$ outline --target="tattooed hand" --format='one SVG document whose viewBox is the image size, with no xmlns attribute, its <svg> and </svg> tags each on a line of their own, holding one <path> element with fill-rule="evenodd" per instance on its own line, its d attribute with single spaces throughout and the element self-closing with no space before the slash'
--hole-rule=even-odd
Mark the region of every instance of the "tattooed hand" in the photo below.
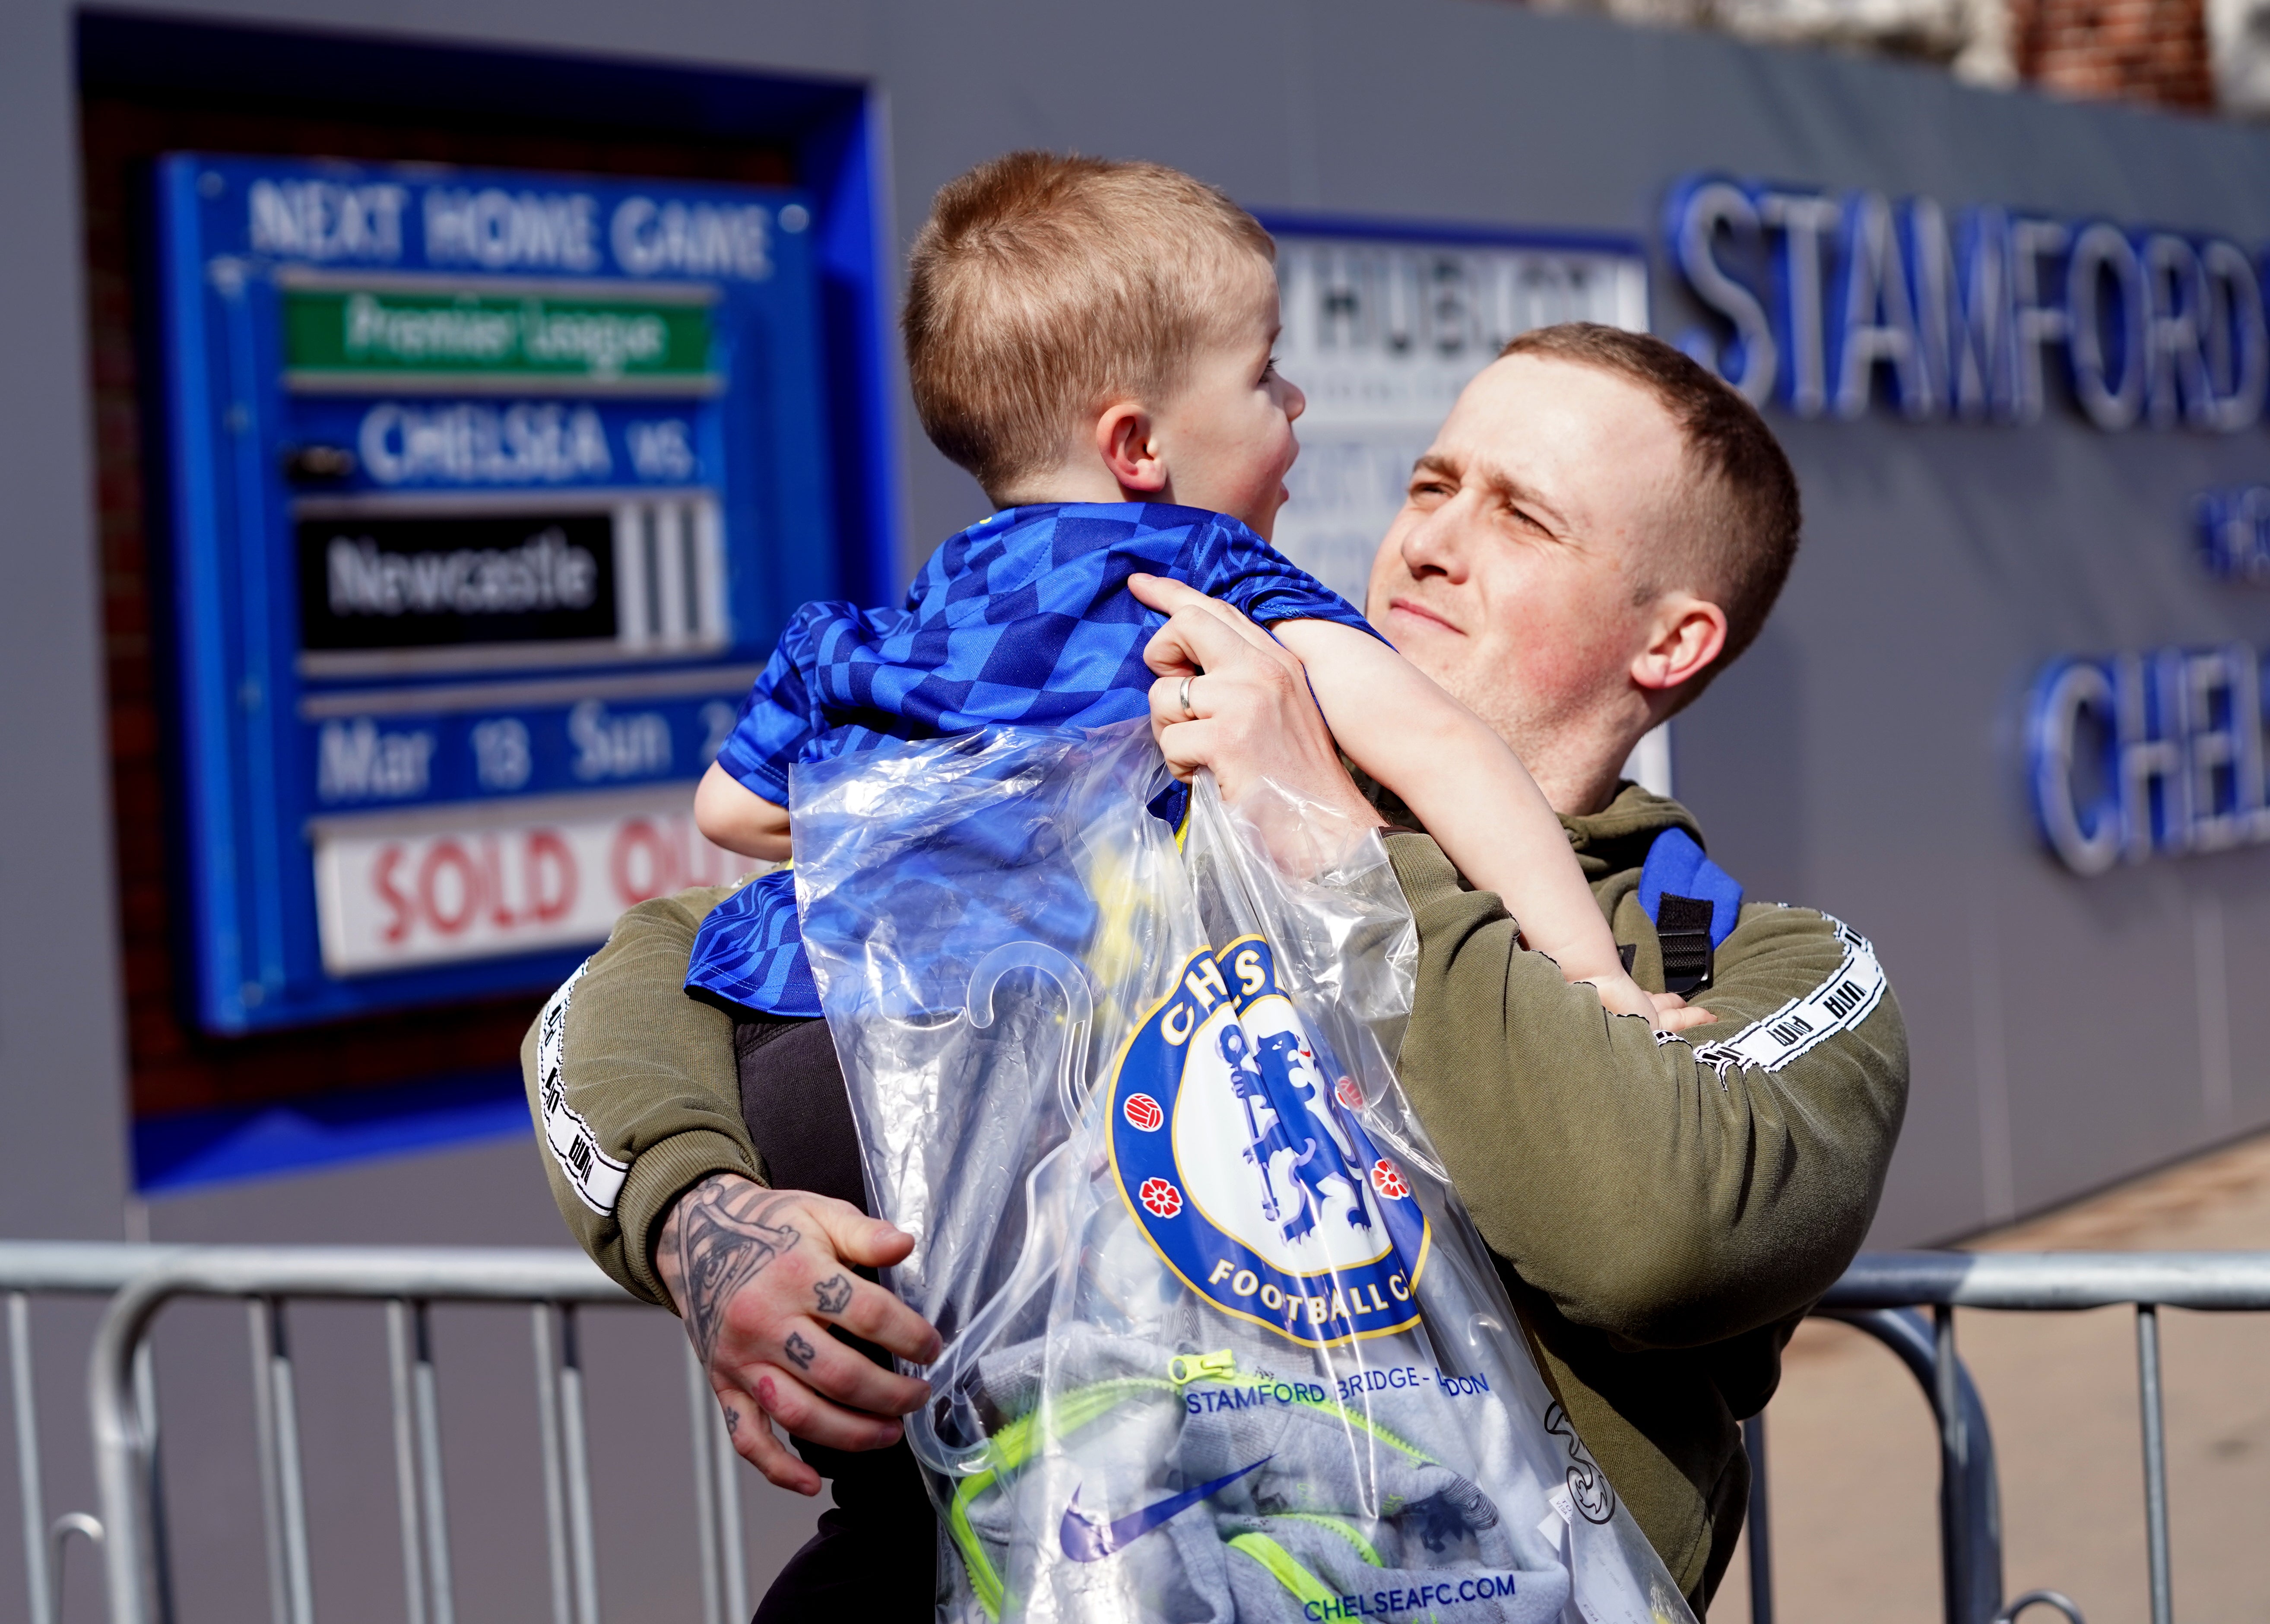
<svg viewBox="0 0 2270 1624">
<path fill-rule="evenodd" d="M 800 1191 L 768 1190 L 741 1175 L 716 1173 L 679 1197 L 659 1235 L 656 1264 L 724 1411 L 734 1447 L 773 1483 L 810 1495 L 819 1491 L 819 1475 L 782 1443 L 767 1420 L 776 1420 L 794 1436 L 848 1451 L 889 1447 L 902 1435 L 899 1420 L 927 1401 L 927 1385 L 884 1368 L 827 1333 L 831 1324 L 916 1363 L 936 1358 L 940 1339 L 927 1324 L 884 1289 L 852 1274 L 850 1266 L 885 1267 L 906 1257 L 912 1238 L 840 1201 Z"/>
</svg>

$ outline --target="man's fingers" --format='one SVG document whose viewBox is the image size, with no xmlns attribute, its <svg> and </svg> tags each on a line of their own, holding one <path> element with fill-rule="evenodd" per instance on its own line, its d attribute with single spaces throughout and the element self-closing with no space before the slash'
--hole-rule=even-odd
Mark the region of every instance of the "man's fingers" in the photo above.
<svg viewBox="0 0 2270 1624">
<path fill-rule="evenodd" d="M 884 1267 L 901 1262 L 912 1250 L 914 1237 L 884 1220 L 869 1218 L 847 1203 L 831 1198 L 806 1196 L 807 1210 L 840 1257 L 858 1266 Z"/>
<path fill-rule="evenodd" d="M 1147 668 L 1161 679 L 1195 674 L 1202 669 L 1194 651 L 1189 648 L 1171 621 L 1146 643 L 1143 656 Z"/>
<path fill-rule="evenodd" d="M 900 1421 L 870 1413 L 857 1413 L 818 1395 L 792 1372 L 777 1367 L 760 1367 L 751 1385 L 759 1405 L 795 1437 L 827 1447 L 854 1451 L 888 1448 L 904 1435 Z"/>
<path fill-rule="evenodd" d="M 881 1366 L 832 1336 L 816 1320 L 792 1321 L 780 1339 L 775 1363 L 785 1363 L 799 1379 L 820 1395 L 849 1408 L 886 1418 L 911 1413 L 928 1400 L 929 1384 Z"/>
<path fill-rule="evenodd" d="M 1147 607 L 1170 616 L 1177 610 L 1187 605 L 1205 604 L 1211 601 L 1188 584 L 1170 577 L 1139 572 L 1130 575 L 1128 585 L 1131 594 Z"/>
<path fill-rule="evenodd" d="M 1252 625 L 1250 620 L 1235 607 L 1211 597 L 1174 578 L 1139 573 L 1129 577 L 1129 592 L 1146 606 L 1170 618 L 1185 612 L 1204 612 L 1233 624 Z"/>
<path fill-rule="evenodd" d="M 1148 706 L 1155 727 L 1165 727 L 1191 722 L 1213 714 L 1205 700 L 1212 691 L 1205 687 L 1207 679 L 1201 675 L 1186 679 L 1168 676 L 1155 679 L 1148 693 Z M 1184 680 L 1189 682 L 1188 698 L 1189 708 L 1184 708 Z M 1215 679 L 1215 689 L 1222 686 L 1220 679 Z"/>
<path fill-rule="evenodd" d="M 1188 782 L 1199 769 L 1211 766 L 1220 752 L 1221 724 L 1211 718 L 1192 722 L 1185 721 L 1154 729 L 1154 738 L 1173 776 Z"/>
<path fill-rule="evenodd" d="M 1177 609 L 1146 646 L 1146 659 L 1156 671 L 1153 650 L 1169 661 L 1180 657 L 1185 666 L 1213 671 L 1255 656 L 1274 662 L 1293 659 L 1270 635 L 1228 607 L 1201 597 L 1197 604 Z"/>
<path fill-rule="evenodd" d="M 886 1289 L 843 1271 L 815 1281 L 812 1290 L 814 1316 L 835 1324 L 856 1336 L 909 1361 L 926 1364 L 938 1355 L 939 1339 L 931 1327 Z"/>
<path fill-rule="evenodd" d="M 729 1435 L 735 1450 L 774 1485 L 803 1495 L 817 1495 L 822 1484 L 818 1472 L 782 1443 L 762 1411 L 748 1395 L 729 1390 L 718 1394 Z"/>
<path fill-rule="evenodd" d="M 935 1330 L 912 1309 L 887 1293 L 842 1269 L 818 1271 L 810 1288 L 809 1311 L 838 1320 L 858 1335 L 896 1355 L 920 1364 L 936 1359 L 943 1343 Z M 814 1202 L 810 1210 L 842 1264 L 880 1268 L 901 1261 L 913 1248 L 913 1237 L 886 1223 L 864 1217 L 843 1202 Z M 841 1316 L 854 1301 L 862 1304 L 859 1324 Z"/>
<path fill-rule="evenodd" d="M 1130 593 L 1152 608 L 1172 618 L 1185 614 L 1200 614 L 1235 631 L 1249 645 L 1264 648 L 1275 647 L 1273 639 L 1234 604 L 1208 597 L 1174 579 L 1139 574 L 1130 577 Z"/>
</svg>

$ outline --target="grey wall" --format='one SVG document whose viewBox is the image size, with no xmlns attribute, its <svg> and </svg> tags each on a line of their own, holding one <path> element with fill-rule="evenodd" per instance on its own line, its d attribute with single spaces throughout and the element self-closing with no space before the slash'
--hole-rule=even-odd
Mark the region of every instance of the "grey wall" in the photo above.
<svg viewBox="0 0 2270 1624">
<path fill-rule="evenodd" d="M 1778 422 L 1806 487 L 1809 538 L 1781 612 L 1749 657 L 1678 725 L 1678 774 L 1722 861 L 1761 895 L 1826 907 L 1876 940 L 1914 1034 L 1915 1098 L 1876 1242 L 1950 1237 L 2270 1120 L 2270 1071 L 2237 1039 L 2270 956 L 2270 852 L 2238 853 L 2073 880 L 2035 852 L 2018 802 L 2014 702 L 2035 662 L 2051 654 L 2270 634 L 2270 602 L 2204 584 L 2185 558 L 2180 505 L 2195 489 L 2252 473 L 2259 440 L 2099 434 L 2057 411 L 2029 429 Z M 1254 206 L 1425 220 L 1649 231 L 1668 181 L 1702 167 L 2204 229 L 2270 237 L 2270 136 L 2208 122 L 1969 91 L 1925 71 L 1537 15 L 1467 0 L 1157 0 L 1144 8 L 1019 3 L 528 0 L 278 0 L 194 5 L 145 0 L 148 12 L 872 79 L 887 93 L 901 245 L 938 184 L 973 161 L 1021 144 L 1146 156 L 1192 168 Z M 11 0 L 0 25 L 0 919 L 1 1235 L 120 1234 L 123 1095 L 104 781 L 76 207 L 70 9 L 59 0 Z M 557 1235 L 525 1146 L 507 1145 L 161 1203 L 149 1220 L 156 1237 L 547 1240 Z M 922 443 L 909 415 L 902 427 L 909 559 L 983 510 L 976 487 Z M 513 1440 L 515 1328 L 464 1416 L 468 1480 L 500 1506 L 518 1491 L 481 1463 Z M 168 1381 L 190 1427 L 234 1426 L 242 1353 L 215 1331 Z M 253 1561 L 241 1464 L 198 1481 L 200 1572 Z M 616 1591 L 621 1616 L 684 1615 L 691 1571 Z M 682 1413 L 666 1334 L 635 1353 L 654 1375 L 653 1434 Z M 326 1617 L 390 1613 L 394 1593 L 375 1581 L 332 1586 Z M 809 1508 L 768 1500 L 752 1516 L 775 1555 L 808 1525 Z M 333 1507 L 381 1561 L 394 1537 L 381 1499 Z M 537 1616 L 542 1598 L 497 1581 L 483 1616 Z M 1659 283 L 1658 328 L 1675 333 L 1694 315 Z M 660 1501 L 626 1514 L 642 1538 L 670 1522 Z M 500 1514 L 499 1552 L 523 1538 L 526 1508 Z"/>
<path fill-rule="evenodd" d="M 24 1236 L 118 1235 L 124 1185 L 122 1063 L 108 806 L 79 243 L 69 14 L 62 5 L 11 8 L 0 29 L 0 218 L 17 223 L 0 241 L 0 916 L 19 924 L 0 934 L 0 1102 L 15 1139 L 0 1169 L 0 1233 Z"/>
</svg>

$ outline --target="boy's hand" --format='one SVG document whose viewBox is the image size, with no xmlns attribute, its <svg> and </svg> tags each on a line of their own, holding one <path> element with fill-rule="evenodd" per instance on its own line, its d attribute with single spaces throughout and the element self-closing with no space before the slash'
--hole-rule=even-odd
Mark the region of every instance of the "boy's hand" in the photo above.
<svg viewBox="0 0 2270 1624">
<path fill-rule="evenodd" d="M 1658 1033 L 1673 1034 L 1717 1020 L 1717 1017 L 1706 1009 L 1690 1006 L 1678 994 L 1649 994 L 1628 975 L 1621 972 L 1610 975 L 1582 977 L 1580 983 L 1591 986 L 1609 1013 L 1645 1016 Z"/>
<path fill-rule="evenodd" d="M 941 1351 L 938 1333 L 886 1290 L 854 1274 L 853 1266 L 885 1267 L 908 1256 L 913 1237 L 838 1200 L 799 1191 L 769 1190 L 740 1175 L 716 1173 L 679 1197 L 662 1230 L 655 1261 L 722 1406 L 736 1450 L 776 1485 L 809 1496 L 820 1491 L 820 1475 L 777 1439 L 769 1423 L 775 1419 L 793 1435 L 845 1451 L 888 1448 L 903 1435 L 900 1418 L 928 1400 L 928 1384 L 882 1368 L 828 1333 L 834 1324 L 905 1359 L 926 1364 Z"/>
<path fill-rule="evenodd" d="M 1659 1030 L 1664 1029 L 1651 995 L 1643 990 L 1628 974 L 1617 971 L 1607 974 L 1576 977 L 1581 983 L 1590 985 L 1599 997 L 1605 1009 L 1614 1014 L 1643 1016 Z"/>
<path fill-rule="evenodd" d="M 1689 1005 L 1680 995 L 1671 993 L 1646 994 L 1656 1012 L 1656 1027 L 1658 1031 L 1676 1034 L 1702 1025 L 1716 1023 L 1717 1017 L 1708 1009 Z"/>
</svg>

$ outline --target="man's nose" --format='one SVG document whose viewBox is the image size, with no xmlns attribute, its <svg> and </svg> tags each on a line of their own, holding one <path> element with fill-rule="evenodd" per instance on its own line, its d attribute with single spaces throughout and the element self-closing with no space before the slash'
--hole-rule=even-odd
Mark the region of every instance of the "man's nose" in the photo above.
<svg viewBox="0 0 2270 1624">
<path fill-rule="evenodd" d="M 1467 501 L 1463 494 L 1425 514 L 1403 537 L 1401 551 L 1406 568 L 1414 578 L 1437 575 L 1453 582 L 1462 581 L 1465 575 L 1468 550 L 1465 532 L 1473 518 Z"/>
</svg>

